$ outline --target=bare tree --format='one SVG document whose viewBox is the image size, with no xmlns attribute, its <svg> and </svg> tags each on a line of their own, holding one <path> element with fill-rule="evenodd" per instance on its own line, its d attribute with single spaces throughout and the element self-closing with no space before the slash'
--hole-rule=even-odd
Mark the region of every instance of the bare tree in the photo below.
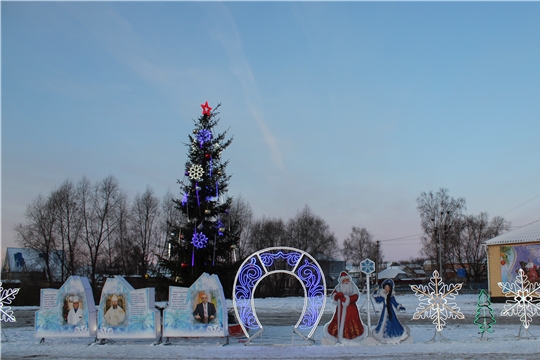
<svg viewBox="0 0 540 360">
<path fill-rule="evenodd" d="M 237 231 L 237 235 L 239 238 L 238 246 L 232 249 L 233 253 L 233 260 L 237 261 L 245 258 L 250 255 L 247 251 L 247 246 L 251 231 L 251 227 L 253 219 L 253 212 L 249 203 L 239 196 L 233 198 L 227 220 L 228 222 L 232 222 L 238 224 L 234 227 Z"/>
<path fill-rule="evenodd" d="M 133 232 L 131 231 L 130 216 L 128 209 L 128 203 L 127 199 L 124 195 L 119 203 L 118 218 L 118 225 L 114 232 L 114 241 L 113 239 L 114 248 L 110 250 L 110 256 L 114 261 L 114 268 L 123 275 L 136 274 L 137 264 L 132 260 L 134 259 L 133 240 Z"/>
<path fill-rule="evenodd" d="M 56 210 L 57 220 L 55 224 L 55 232 L 57 235 L 57 245 L 62 253 L 61 259 L 65 259 L 62 262 L 62 281 L 65 281 L 70 275 L 75 275 L 82 261 L 80 237 L 82 226 L 76 189 L 75 186 L 71 180 L 65 180 L 59 188 L 52 193 L 51 198 L 54 204 Z"/>
<path fill-rule="evenodd" d="M 261 220 L 256 220 L 252 223 L 251 232 L 246 245 L 246 249 L 249 254 L 269 247 L 286 246 L 286 242 L 287 234 L 285 224 L 282 219 L 272 219 L 263 217 Z"/>
<path fill-rule="evenodd" d="M 315 259 L 325 259 L 333 257 L 338 251 L 338 246 L 336 236 L 331 232 L 327 223 L 321 218 L 312 213 L 307 204 L 302 210 L 298 212 L 296 216 L 287 223 L 287 235 L 288 233 L 287 245 L 294 247 L 307 252 L 312 255 Z"/>
<path fill-rule="evenodd" d="M 92 287 L 95 289 L 96 285 L 98 270 L 98 266 L 102 260 L 105 245 L 112 235 L 114 231 L 120 224 L 119 208 L 126 197 L 119 188 L 118 180 L 111 175 L 94 186 L 91 185 L 89 179 L 83 178 L 78 185 L 78 193 L 81 206 L 81 217 L 83 224 L 82 238 L 86 248 L 89 265 L 89 274 Z"/>
<path fill-rule="evenodd" d="M 353 227 L 350 234 L 344 241 L 342 252 L 343 256 L 346 261 L 351 260 L 355 265 L 359 265 L 360 262 L 368 258 L 374 261 L 382 262 L 383 258 L 382 252 L 373 239 L 373 235 L 368 232 L 366 228 Z"/>
<path fill-rule="evenodd" d="M 478 215 L 470 215 L 455 219 L 451 229 L 455 235 L 449 238 L 450 242 L 448 248 L 449 259 L 455 273 L 458 266 L 469 270 L 466 272 L 467 282 L 472 280 L 479 282 L 487 276 L 487 255 L 484 246 L 485 241 L 497 236 L 510 229 L 510 223 L 505 220 L 501 217 L 495 217 L 490 221 L 487 213 L 483 212 Z"/>
<path fill-rule="evenodd" d="M 53 261 L 58 260 L 53 257 L 57 254 L 56 249 L 57 247 L 55 235 L 55 228 L 57 221 L 57 210 L 53 201 L 49 198 L 45 198 L 40 194 L 27 208 L 25 214 L 26 224 L 19 224 L 15 226 L 15 232 L 16 240 L 23 246 L 34 250 L 38 252 L 40 257 L 43 261 L 47 279 L 51 287 L 56 280 L 53 270 Z"/>
<path fill-rule="evenodd" d="M 136 194 L 131 211 L 131 220 L 133 235 L 133 244 L 135 256 L 137 264 L 137 270 L 140 275 L 145 275 L 148 271 L 149 267 L 156 264 L 156 253 L 159 240 L 159 233 L 160 201 L 154 194 L 153 190 L 148 186 L 146 190 L 143 194 Z"/>
<path fill-rule="evenodd" d="M 462 216 L 462 212 L 466 209 L 466 203 L 464 198 L 457 198 L 450 197 L 447 189 L 441 188 L 437 193 L 429 192 L 422 192 L 417 199 L 417 210 L 419 211 L 421 219 L 421 224 L 424 234 L 421 238 L 423 246 L 421 253 L 433 261 L 437 262 L 441 271 L 441 278 L 445 276 L 443 268 L 445 263 L 451 263 L 448 246 L 452 242 L 456 241 L 455 237 L 457 233 L 452 228 L 452 224 Z"/>
<path fill-rule="evenodd" d="M 156 252 L 159 258 L 170 258 L 169 249 L 170 245 L 168 241 L 168 237 L 175 228 L 181 226 L 184 220 L 182 212 L 178 210 L 174 201 L 175 197 L 170 190 L 167 190 L 161 201 L 161 206 L 159 228 L 159 238 Z M 179 231 L 176 236 L 180 235 Z"/>
<path fill-rule="evenodd" d="M 287 231 L 286 226 L 282 219 L 276 218 L 272 219 L 263 217 L 262 219 L 253 221 L 251 228 L 250 235 L 244 249 L 248 253 L 252 253 L 270 247 L 276 247 L 287 246 Z M 263 279 L 258 288 L 257 296 L 262 292 L 266 295 L 278 296 L 285 293 L 289 278 L 288 274 L 282 273 L 277 273 Z"/>
</svg>

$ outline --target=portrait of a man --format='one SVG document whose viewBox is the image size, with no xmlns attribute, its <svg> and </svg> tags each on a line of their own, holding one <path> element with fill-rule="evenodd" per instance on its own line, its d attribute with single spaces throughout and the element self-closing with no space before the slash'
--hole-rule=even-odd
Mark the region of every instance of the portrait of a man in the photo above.
<svg viewBox="0 0 540 360">
<path fill-rule="evenodd" d="M 105 313 L 104 317 L 107 323 L 111 326 L 117 326 L 123 323 L 125 319 L 125 311 L 119 304 L 119 298 L 117 295 L 113 295 L 110 299 L 111 305 Z"/>
<path fill-rule="evenodd" d="M 203 291 L 199 293 L 199 303 L 197 304 L 193 313 L 194 318 L 198 321 L 202 323 L 207 324 L 214 319 L 216 314 L 216 310 L 215 305 L 211 302 L 209 300 L 208 294 Z"/>
<path fill-rule="evenodd" d="M 70 325 L 78 325 L 81 321 L 83 318 L 83 311 L 81 308 L 80 300 L 78 295 L 74 295 L 72 298 L 72 306 L 69 311 L 67 317 L 67 323 Z"/>
</svg>

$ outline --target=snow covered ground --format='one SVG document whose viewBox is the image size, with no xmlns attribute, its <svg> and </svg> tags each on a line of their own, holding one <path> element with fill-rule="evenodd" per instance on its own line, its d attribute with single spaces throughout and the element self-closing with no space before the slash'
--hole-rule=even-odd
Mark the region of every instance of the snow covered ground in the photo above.
<svg viewBox="0 0 540 360">
<path fill-rule="evenodd" d="M 493 333 L 487 333 L 488 340 L 480 340 L 477 326 L 473 323 L 476 311 L 477 295 L 458 295 L 457 302 L 466 319 L 449 321 L 442 334 L 450 341 L 446 342 L 428 342 L 435 334 L 435 327 L 427 320 L 411 320 L 419 301 L 412 295 L 397 295 L 397 300 L 405 306 L 407 311 L 399 314 L 401 321 L 410 327 L 414 342 L 409 344 L 387 345 L 328 346 L 321 344 L 324 323 L 329 319 L 335 307 L 331 302 L 327 300 L 324 317 L 314 335 L 315 345 L 311 345 L 297 336 L 292 336 L 292 328 L 297 321 L 281 316 L 286 312 L 300 315 L 304 298 L 272 298 L 256 300 L 256 311 L 261 318 L 270 319 L 275 316 L 282 324 L 276 325 L 267 325 L 262 321 L 265 330 L 262 336 L 245 347 L 245 338 L 230 337 L 230 342 L 226 346 L 224 338 L 171 339 L 171 345 L 154 345 L 149 341 L 120 341 L 100 346 L 90 338 L 78 339 L 47 339 L 40 345 L 40 339 L 34 338 L 34 326 L 17 327 L 2 323 L 1 359 L 35 358 L 56 359 L 157 359 L 162 358 L 185 359 L 363 359 L 371 358 L 384 359 L 475 359 L 486 358 L 509 359 L 537 359 L 540 354 L 540 341 L 532 336 L 540 334 L 540 318 L 535 317 L 529 331 L 532 337 L 520 339 L 516 337 L 520 329 L 519 319 L 499 316 L 504 304 L 492 304 L 497 321 Z M 367 324 L 366 304 L 363 305 L 362 320 Z M 30 308 L 15 308 L 14 313 L 16 317 L 18 312 L 34 310 Z M 372 314 L 371 325 L 375 325 L 379 318 Z M 228 300 L 228 306 L 232 308 L 232 302 Z"/>
</svg>

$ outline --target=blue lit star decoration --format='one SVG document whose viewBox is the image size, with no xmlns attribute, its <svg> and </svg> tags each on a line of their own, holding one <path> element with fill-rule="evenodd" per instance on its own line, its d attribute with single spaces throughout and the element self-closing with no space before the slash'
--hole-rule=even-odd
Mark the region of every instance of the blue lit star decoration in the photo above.
<svg viewBox="0 0 540 360">
<path fill-rule="evenodd" d="M 199 141 L 200 147 L 202 147 L 204 143 L 210 141 L 212 138 L 212 134 L 209 130 L 205 129 L 203 129 L 199 131 L 197 135 L 197 140 Z"/>
<path fill-rule="evenodd" d="M 196 248 L 200 249 L 204 247 L 206 247 L 207 241 L 208 243 L 208 238 L 202 233 L 195 233 L 193 236 L 192 241 L 192 243 Z"/>
<path fill-rule="evenodd" d="M 375 270 L 375 262 L 369 259 L 365 259 L 360 263 L 361 269 L 361 270 L 364 274 L 368 274 L 368 275 L 374 272 Z"/>
<path fill-rule="evenodd" d="M 1 296 L 0 301 L 0 307 L 1 321 L 8 322 L 16 322 L 16 319 L 10 306 L 3 306 L 6 304 L 10 304 L 14 300 L 16 295 L 19 292 L 20 288 L 15 288 L 3 289 L 1 281 L 0 283 L 0 292 Z"/>
</svg>

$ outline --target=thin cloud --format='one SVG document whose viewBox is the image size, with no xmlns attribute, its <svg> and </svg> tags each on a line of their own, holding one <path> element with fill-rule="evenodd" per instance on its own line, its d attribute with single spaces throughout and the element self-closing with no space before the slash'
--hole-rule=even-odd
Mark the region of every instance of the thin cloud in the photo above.
<svg viewBox="0 0 540 360">
<path fill-rule="evenodd" d="M 260 103 L 260 97 L 258 87 L 250 65 L 244 54 L 240 36 L 233 18 L 227 8 L 222 4 L 218 7 L 216 3 L 211 8 L 207 8 L 211 19 L 218 18 L 222 21 L 209 21 L 212 27 L 208 27 L 209 32 L 218 39 L 226 51 L 234 71 L 241 83 L 244 93 L 245 98 L 249 108 L 261 130 L 266 143 L 270 149 L 272 161 L 277 168 L 284 168 L 282 154 L 275 137 L 268 126 L 258 104 Z"/>
</svg>

